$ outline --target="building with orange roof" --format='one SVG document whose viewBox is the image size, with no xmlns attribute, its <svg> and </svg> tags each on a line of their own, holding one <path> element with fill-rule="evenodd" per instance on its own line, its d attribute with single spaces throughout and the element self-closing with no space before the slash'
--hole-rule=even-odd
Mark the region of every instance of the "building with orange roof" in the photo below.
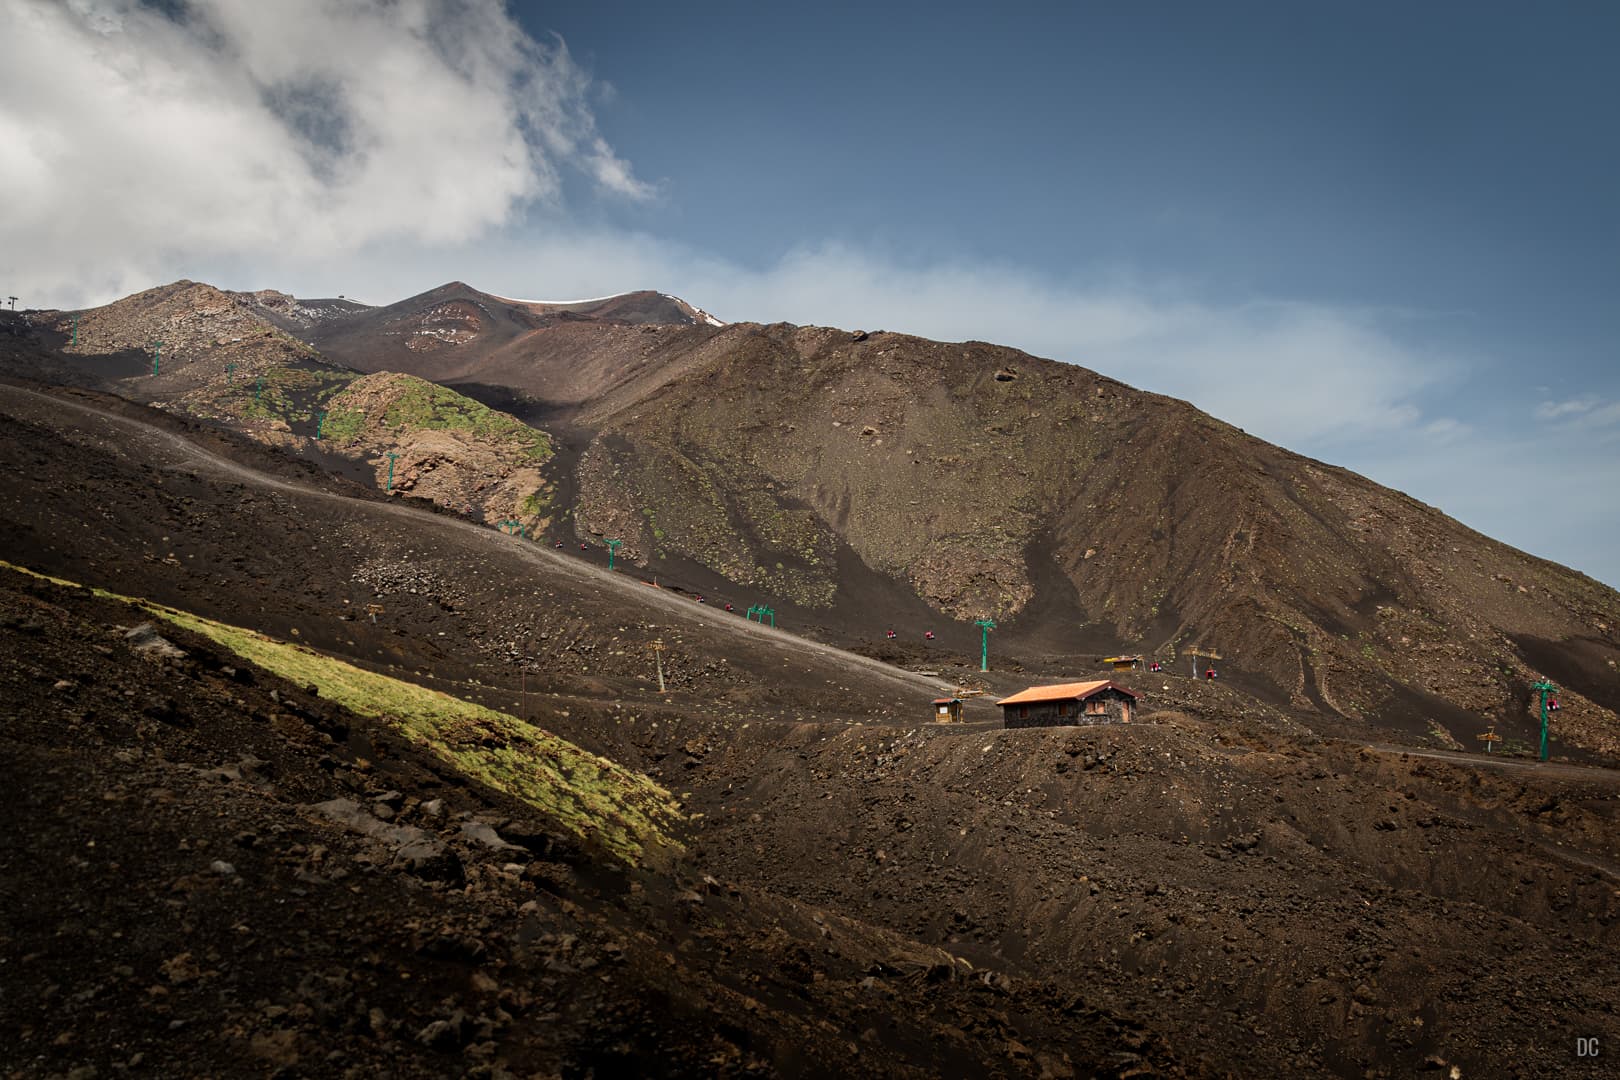
<svg viewBox="0 0 1620 1080">
<path fill-rule="evenodd" d="M 1111 680 L 1092 681 L 1031 687 L 997 702 L 1003 708 L 1004 726 L 1008 728 L 1116 723 L 1128 723 L 1132 720 L 1138 696 L 1135 692 Z"/>
</svg>

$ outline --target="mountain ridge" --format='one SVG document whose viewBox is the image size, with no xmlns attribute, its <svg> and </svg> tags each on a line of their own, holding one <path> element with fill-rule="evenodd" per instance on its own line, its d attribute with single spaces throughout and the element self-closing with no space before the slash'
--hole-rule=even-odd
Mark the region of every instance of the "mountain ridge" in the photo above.
<svg viewBox="0 0 1620 1080">
<path fill-rule="evenodd" d="M 273 326 L 251 338 L 293 365 L 400 372 L 454 387 L 544 429 L 556 452 L 544 480 L 556 497 L 543 522 L 578 540 L 620 539 L 620 557 L 653 573 L 688 573 L 786 608 L 841 643 L 876 642 L 895 621 L 912 640 L 933 611 L 942 640 L 967 649 L 974 618 L 996 619 L 995 646 L 1024 657 L 1136 651 L 1174 662 L 1194 646 L 1223 652 L 1222 676 L 1271 702 L 1315 714 L 1332 730 L 1379 728 L 1462 746 L 1492 723 L 1530 724 L 1529 682 L 1554 667 L 1566 689 L 1561 726 L 1572 743 L 1600 753 L 1620 753 L 1620 701 L 1611 684 L 1620 649 L 1620 595 L 1589 578 L 1491 540 L 1419 502 L 1348 471 L 1261 441 L 1176 399 L 1141 391 L 1094 371 L 982 342 L 943 343 L 896 333 L 742 322 L 715 327 L 680 310 L 680 323 L 645 322 L 671 301 L 662 293 L 629 293 L 546 312 L 451 283 L 385 307 L 326 309 L 294 335 Z M 205 311 L 240 301 L 188 282 L 125 300 L 178 327 L 172 290 L 190 288 Z"/>
</svg>

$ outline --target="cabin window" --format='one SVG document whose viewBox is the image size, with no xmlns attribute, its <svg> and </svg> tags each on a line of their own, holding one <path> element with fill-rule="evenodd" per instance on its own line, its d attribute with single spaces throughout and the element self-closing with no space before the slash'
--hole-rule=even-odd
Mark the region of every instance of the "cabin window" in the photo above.
<svg viewBox="0 0 1620 1080">
<path fill-rule="evenodd" d="M 1028 719 L 1028 705 L 1020 705 L 1018 708 L 1019 719 Z"/>
<path fill-rule="evenodd" d="M 1101 715 L 1105 713 L 1106 709 L 1106 703 L 1100 699 L 1086 702 L 1086 713 L 1089 715 Z"/>
</svg>

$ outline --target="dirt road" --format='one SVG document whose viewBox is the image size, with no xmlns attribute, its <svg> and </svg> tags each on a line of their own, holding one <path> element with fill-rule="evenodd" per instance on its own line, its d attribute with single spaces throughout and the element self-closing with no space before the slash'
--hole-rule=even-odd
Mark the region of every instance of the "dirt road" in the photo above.
<svg viewBox="0 0 1620 1080">
<path fill-rule="evenodd" d="M 346 507 L 409 520 L 413 530 L 449 532 L 493 550 L 518 551 L 526 561 L 596 589 L 613 590 L 627 600 L 730 635 L 813 655 L 885 680 L 902 693 L 936 695 L 952 691 L 951 684 L 795 635 L 784 629 L 758 624 L 730 614 L 705 614 L 701 608 L 678 594 L 650 587 L 635 578 L 600 567 L 556 551 L 521 541 L 474 523 L 432 513 L 391 501 L 358 501 L 351 496 L 277 478 L 202 447 L 175 432 L 68 397 L 0 383 L 0 405 L 9 416 L 63 427 L 64 412 L 80 420 L 79 433 L 114 452 L 171 468 L 224 477 L 252 486 L 302 498 L 344 503 Z"/>
</svg>

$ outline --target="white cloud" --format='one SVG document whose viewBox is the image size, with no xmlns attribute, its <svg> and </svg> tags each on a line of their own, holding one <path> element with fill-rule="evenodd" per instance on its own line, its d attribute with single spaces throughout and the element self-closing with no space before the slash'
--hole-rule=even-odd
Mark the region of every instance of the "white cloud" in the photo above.
<svg viewBox="0 0 1620 1080">
<path fill-rule="evenodd" d="M 1581 397 L 1559 401 L 1544 401 L 1535 408 L 1535 416 L 1542 421 L 1573 425 L 1576 429 L 1589 431 L 1620 425 L 1620 401 L 1606 400 L 1595 395 L 1585 395 Z"/>
<path fill-rule="evenodd" d="M 1440 417 L 1424 423 L 1420 433 L 1431 443 L 1438 446 L 1452 445 L 1475 435 L 1473 427 L 1451 417 Z"/>
<path fill-rule="evenodd" d="M 173 264 L 293 249 L 309 260 L 331 259 L 389 239 L 436 246 L 459 243 L 516 220 L 524 206 L 559 198 L 561 168 L 576 168 L 603 189 L 637 200 L 651 193 L 599 134 L 588 101 L 590 82 L 559 40 L 541 43 L 528 36 L 496 0 L 192 0 L 179 20 L 130 0 L 0 0 L 0 186 L 7 204 L 0 218 L 0 250 L 25 253 L 32 302 L 59 304 L 148 286 Z"/>
<path fill-rule="evenodd" d="M 1554 420 L 1589 413 L 1601 403 L 1593 395 L 1558 402 L 1544 401 L 1537 406 L 1535 414 L 1539 420 Z"/>
</svg>

